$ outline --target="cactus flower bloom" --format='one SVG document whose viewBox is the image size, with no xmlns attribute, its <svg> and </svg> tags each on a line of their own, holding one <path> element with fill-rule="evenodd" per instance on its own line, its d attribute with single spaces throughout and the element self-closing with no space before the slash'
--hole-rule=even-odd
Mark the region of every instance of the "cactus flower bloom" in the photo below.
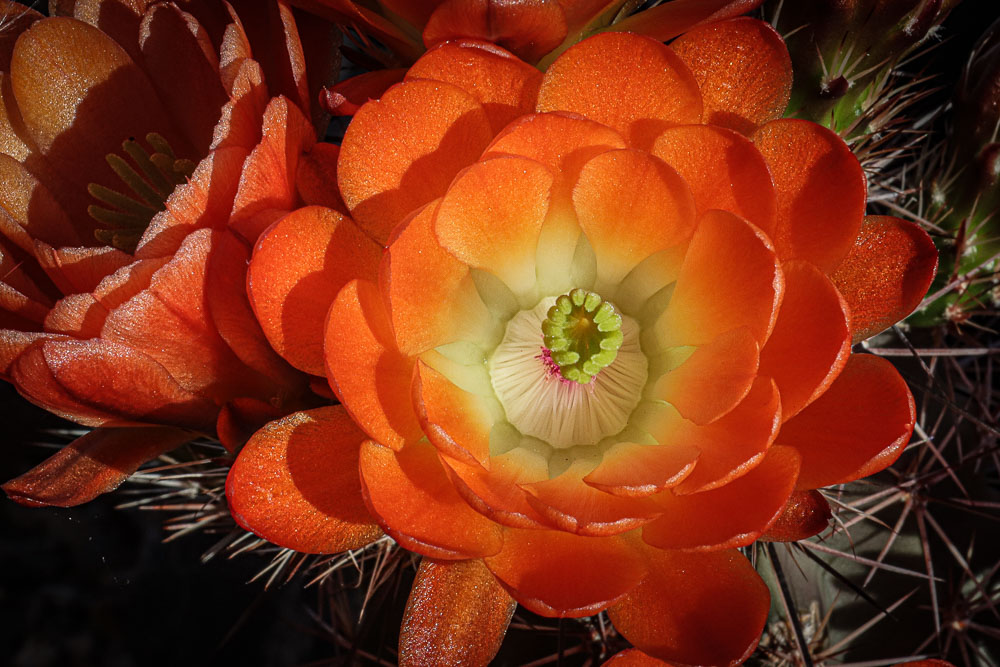
<svg viewBox="0 0 1000 667">
<path fill-rule="evenodd" d="M 74 3 L 74 16 L 44 17 L 16 3 L 2 3 L 2 14 L 18 18 L 4 29 L 0 62 L 2 86 L 0 166 L 0 374 L 36 405 L 95 429 L 3 488 L 13 499 L 30 504 L 77 505 L 117 485 L 142 463 L 201 434 L 217 435 L 230 447 L 268 420 L 309 405 L 307 378 L 272 352 L 245 297 L 245 270 L 255 238 L 276 217 L 308 200 L 296 186 L 296 174 L 336 155 L 327 145 L 317 150 L 309 100 L 324 81 L 310 82 L 302 65 L 304 48 L 290 8 L 278 2 L 176 3 L 106 1 Z M 311 31 L 310 38 L 331 47 L 337 33 L 329 26 Z M 269 56 L 256 61 L 252 49 Z"/>
<path fill-rule="evenodd" d="M 358 110 L 343 140 L 337 174 L 348 214 L 317 208 L 299 210 L 261 235 L 250 266 L 250 289 L 263 327 L 283 355 L 322 364 L 342 405 L 299 413 L 265 426 L 243 448 L 226 483 L 231 509 L 241 525 L 273 542 L 304 551 L 331 552 L 363 545 L 383 531 L 423 559 L 410 599 L 400 640 L 401 663 L 486 664 L 497 651 L 515 603 L 546 616 L 583 616 L 606 610 L 618 630 L 644 653 L 676 664 L 731 664 L 746 658 L 756 645 L 770 605 L 767 588 L 739 549 L 759 538 L 796 540 L 822 531 L 830 510 L 815 489 L 872 474 L 893 462 L 908 441 L 915 421 L 912 395 L 891 364 L 850 347 L 910 312 L 926 290 L 937 262 L 932 243 L 915 225 L 893 218 L 865 217 L 866 179 L 842 139 L 815 123 L 781 119 L 792 78 L 786 49 L 770 25 L 751 19 L 735 19 L 693 29 L 669 46 L 643 36 L 607 32 L 571 46 L 543 74 L 495 45 L 467 40 L 442 44 L 415 62 L 404 81 Z"/>
</svg>

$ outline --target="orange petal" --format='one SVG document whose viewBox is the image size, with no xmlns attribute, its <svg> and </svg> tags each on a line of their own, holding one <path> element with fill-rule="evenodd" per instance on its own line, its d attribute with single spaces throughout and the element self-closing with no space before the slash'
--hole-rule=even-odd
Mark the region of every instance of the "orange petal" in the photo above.
<svg viewBox="0 0 1000 667">
<path fill-rule="evenodd" d="M 324 90 L 321 95 L 320 102 L 325 110 L 333 116 L 350 116 L 355 114 L 360 107 L 371 100 L 378 99 L 384 94 L 387 89 L 403 80 L 407 72 L 407 68 L 395 68 L 371 71 L 348 78 Z"/>
<path fill-rule="evenodd" d="M 470 275 L 468 266 L 440 247 L 434 231 L 434 219 L 438 204 L 433 203 L 419 211 L 413 218 L 401 225 L 396 236 L 388 247 L 379 270 L 379 284 L 390 305 L 390 315 L 398 347 L 404 354 L 415 355 L 434 347 L 458 340 L 479 340 L 493 325 L 493 319 L 480 297 Z"/>
<path fill-rule="evenodd" d="M 423 32 L 423 42 L 429 48 L 446 40 L 458 38 L 472 38 L 496 43 L 511 51 L 528 62 L 534 62 L 561 44 L 567 33 L 565 13 L 557 0 L 538 0 L 530 2 L 497 3 L 490 0 L 444 0 L 430 16 Z"/>
<path fill-rule="evenodd" d="M 744 218 L 767 233 L 774 230 L 776 219 L 776 200 L 773 186 L 766 162 L 750 141 L 738 133 L 723 128 L 704 125 L 687 125 L 666 129 L 655 141 L 652 151 L 678 172 L 690 188 L 699 215 L 710 209 L 725 210 Z"/>
<path fill-rule="evenodd" d="M 913 398 L 901 376 L 888 361 L 872 355 L 852 355 L 841 373 L 827 391 L 796 416 L 784 424 L 776 442 L 797 448 L 802 456 L 802 466 L 797 489 L 812 489 L 855 480 L 882 470 L 896 460 L 909 440 L 915 424 L 915 406 Z"/>
<path fill-rule="evenodd" d="M 597 468 L 583 478 L 587 484 L 611 494 L 625 496 L 648 496 L 681 481 L 693 470 L 700 450 L 691 444 L 675 443 L 654 446 L 623 442 L 615 445 L 606 452 Z"/>
<path fill-rule="evenodd" d="M 589 470 L 586 464 L 574 462 L 567 471 L 551 479 L 522 485 L 529 493 L 528 502 L 553 525 L 564 531 L 590 536 L 616 535 L 646 523 L 658 512 L 652 502 L 644 498 L 613 495 L 587 484 L 582 478 Z"/>
<path fill-rule="evenodd" d="M 233 396 L 262 396 L 270 398 L 274 389 L 271 382 L 242 363 L 218 333 L 205 305 L 206 281 L 206 266 L 218 240 L 210 229 L 203 229 L 189 235 L 173 257 L 152 276 L 148 287 L 109 312 L 101 330 L 101 337 L 111 341 L 120 342 L 142 352 L 162 365 L 181 386 L 196 393 L 210 397 L 221 404 Z"/>
<path fill-rule="evenodd" d="M 770 598 L 767 587 L 745 557 L 735 550 L 700 553 L 647 549 L 649 573 L 642 583 L 607 611 L 616 628 L 631 643 L 649 655 L 672 662 L 694 665 L 733 665 L 745 659 L 757 645 L 768 613 Z"/>
<path fill-rule="evenodd" d="M 2 488 L 11 499 L 23 505 L 69 507 L 88 502 L 101 494 L 114 490 L 144 463 L 194 438 L 196 434 L 171 427 L 99 428 L 78 438 L 26 473 L 4 484 Z"/>
<path fill-rule="evenodd" d="M 547 70 L 539 94 L 537 109 L 541 111 L 571 111 L 614 128 L 627 137 L 632 148 L 648 149 L 657 135 L 670 125 L 700 122 L 702 110 L 701 95 L 696 81 L 688 68 L 670 48 L 655 40 L 630 34 L 616 33 L 602 33 L 578 43 L 563 53 Z"/>
<path fill-rule="evenodd" d="M 339 399 L 365 432 L 379 443 L 397 450 L 407 441 L 419 439 L 422 435 L 411 401 L 411 380 L 414 362 L 396 349 L 387 315 L 376 286 L 367 280 L 353 280 L 341 289 L 328 314 L 324 347 L 327 376 Z"/>
<path fill-rule="evenodd" d="M 105 161 L 107 153 L 120 153 L 122 141 L 130 137 L 145 137 L 151 130 L 162 134 L 182 157 L 196 157 L 184 138 L 176 132 L 148 78 L 121 46 L 99 30 L 83 22 L 64 17 L 55 17 L 37 21 L 18 38 L 11 61 L 11 84 L 24 124 L 34 141 L 65 177 L 83 190 L 89 182 L 112 184 L 121 182 Z"/>
<path fill-rule="evenodd" d="M 785 281 L 785 291 L 774 329 L 760 354 L 760 374 L 774 379 L 781 394 L 783 421 L 794 416 L 819 395 L 834 381 L 849 357 L 851 345 L 848 307 L 830 280 L 811 263 L 790 260 L 782 265 Z"/>
<path fill-rule="evenodd" d="M 616 654 L 609 660 L 602 665 L 602 667 L 670 667 L 669 663 L 666 663 L 650 656 L 635 648 L 630 648 Z"/>
<path fill-rule="evenodd" d="M 799 541 L 818 534 L 828 527 L 831 517 L 831 509 L 829 504 L 818 490 L 794 491 L 778 517 L 759 539 L 766 541 Z"/>
<path fill-rule="evenodd" d="M 404 666 L 429 665 L 486 665 L 496 656 L 517 605 L 480 559 L 440 563 L 425 557 L 421 562 L 405 609 L 399 641 L 399 663 Z"/>
<path fill-rule="evenodd" d="M 677 430 L 668 436 L 676 441 L 697 446 L 701 451 L 694 471 L 674 489 L 678 493 L 691 493 L 720 486 L 748 472 L 763 459 L 765 453 L 777 435 L 780 424 L 780 403 L 777 388 L 769 378 L 758 378 L 742 403 L 724 417 L 707 426 L 697 426 L 689 422 L 682 422 Z"/>
<path fill-rule="evenodd" d="M 568 197 L 569 191 L 576 182 L 583 165 L 593 157 L 608 150 L 625 147 L 625 141 L 619 133 L 604 125 L 573 114 L 556 112 L 540 114 L 527 114 L 513 122 L 500 132 L 483 154 L 482 160 L 504 155 L 518 155 L 536 160 L 549 167 L 556 177 L 553 199 L 564 194 Z"/>
<path fill-rule="evenodd" d="M 246 290 L 248 266 L 251 254 L 249 246 L 228 229 L 212 231 L 212 249 L 207 259 L 205 289 L 205 298 L 211 320 L 222 339 L 227 343 L 241 362 L 265 376 L 281 388 L 278 393 L 293 394 L 302 389 L 305 378 L 278 355 L 268 342 L 252 309 Z"/>
<path fill-rule="evenodd" d="M 286 212 L 297 208 L 300 204 L 295 181 L 301 155 L 311 150 L 316 142 L 312 125 L 300 109 L 285 98 L 274 98 L 268 103 L 263 120 L 264 131 L 260 142 L 251 152 L 243 166 L 238 187 L 228 225 L 253 243 L 266 225 L 255 222 L 255 218 L 272 211 Z"/>
<path fill-rule="evenodd" d="M 671 0 L 671 1 L 634 14 L 615 24 L 615 30 L 628 31 L 649 36 L 660 41 L 667 41 L 699 25 L 719 21 L 752 11 L 762 4 L 762 0 Z"/>
<path fill-rule="evenodd" d="M 0 232 L 27 252 L 32 252 L 32 239 L 58 246 L 80 246 L 83 239 L 50 189 L 20 162 L 0 152 Z"/>
<path fill-rule="evenodd" d="M 850 307 L 852 339 L 856 342 L 872 336 L 908 315 L 920 302 L 931 284 L 937 267 L 937 252 L 929 236 L 915 224 L 897 218 L 885 216 L 867 216 L 853 247 L 845 259 L 830 276 Z"/>
<path fill-rule="evenodd" d="M 541 72 L 492 43 L 472 40 L 462 40 L 440 44 L 430 50 L 406 72 L 406 79 L 421 78 L 447 82 L 457 86 L 474 97 L 482 106 L 490 121 L 493 133 L 498 132 L 511 121 L 533 110 L 542 78 Z"/>
<path fill-rule="evenodd" d="M 226 494 L 233 518 L 244 528 L 278 545 L 307 553 L 335 553 L 369 544 L 380 536 L 381 532 L 367 511 L 362 498 L 358 470 L 359 447 L 366 437 L 339 405 L 295 413 L 270 423 L 254 435 L 241 450 L 227 477 Z"/>
<path fill-rule="evenodd" d="M 143 17 L 138 36 L 144 69 L 176 126 L 184 134 L 199 156 L 207 153 L 213 137 L 213 129 L 220 116 L 220 109 L 229 98 L 220 81 L 218 57 L 207 33 L 194 17 L 174 5 L 154 5 L 147 10 Z"/>
<path fill-rule="evenodd" d="M 692 355 L 676 369 L 668 372 L 657 381 L 652 391 L 652 396 L 672 404 L 682 416 L 696 424 L 703 425 L 714 421 L 731 411 L 745 398 L 756 378 L 758 365 L 758 344 L 748 328 L 742 327 L 719 335 L 709 343 L 698 347 Z"/>
<path fill-rule="evenodd" d="M 519 447 L 509 452 L 490 458 L 488 470 L 478 463 L 468 463 L 448 457 L 442 459 L 445 470 L 460 495 L 476 510 L 503 525 L 519 528 L 549 528 L 543 516 L 528 502 L 527 493 L 518 485 L 548 479 L 548 468 L 547 459 Z"/>
<path fill-rule="evenodd" d="M 539 235 L 548 207 L 553 178 L 549 169 L 540 163 L 521 157 L 506 157 L 486 161 L 472 166 L 458 176 L 442 200 L 435 219 L 435 232 L 442 247 L 468 265 L 488 271 L 503 280 L 516 294 L 530 292 L 536 281 L 535 253 Z"/>
<path fill-rule="evenodd" d="M 475 161 L 493 136 L 488 117 L 482 107 L 472 96 L 453 85 L 435 81 L 415 80 L 404 82 L 389 89 L 379 101 L 367 104 L 358 111 L 348 128 L 341 146 L 338 179 L 342 196 L 357 222 L 376 239 L 384 244 L 395 225 L 416 209 L 442 195 L 458 172 Z"/>
<path fill-rule="evenodd" d="M 777 226 L 771 235 L 780 259 L 806 259 L 828 273 L 838 265 L 851 249 L 863 220 L 866 198 L 866 179 L 857 159 L 839 136 L 826 128 L 808 121 L 795 119 L 782 119 L 769 122 L 754 132 L 753 141 L 768 163 L 777 196 L 778 210 Z"/>
<path fill-rule="evenodd" d="M 792 66 L 788 51 L 781 37 L 768 23 L 752 18 L 743 17 L 700 26 L 687 32 L 672 43 L 671 47 L 689 67 L 699 84 L 704 102 L 703 122 L 724 126 L 748 134 L 758 125 L 781 117 L 788 103 L 792 82 Z"/>
<path fill-rule="evenodd" d="M 374 281 L 381 252 L 379 246 L 364 234 L 351 220 L 332 210 L 319 207 L 307 207 L 295 211 L 282 219 L 263 234 L 257 243 L 249 269 L 247 284 L 251 303 L 265 334 L 273 347 L 295 367 L 315 375 L 324 375 L 323 330 L 329 308 L 340 287 L 356 277 Z"/>
<path fill-rule="evenodd" d="M 122 345 L 99 339 L 86 340 L 40 340 L 17 357 L 10 369 L 11 379 L 25 397 L 55 414 L 90 426 L 111 425 L 129 425 L 140 422 L 178 426 L 210 433 L 214 426 L 217 407 L 213 402 L 186 391 L 167 372 L 163 367 L 146 355 Z"/>
<path fill-rule="evenodd" d="M 642 537 L 645 542 L 659 549 L 726 549 L 749 545 L 761 535 L 781 514 L 794 488 L 799 466 L 799 454 L 790 447 L 771 447 L 761 463 L 745 475 L 719 488 L 687 495 L 675 495 L 667 491 L 654 498 L 663 514 L 643 528 Z"/>
<path fill-rule="evenodd" d="M 444 454 L 467 462 L 484 464 L 489 458 L 489 435 L 495 419 L 488 403 L 481 397 L 462 389 L 442 374 L 421 360 L 417 362 L 413 380 L 413 401 L 422 430 L 434 445 Z"/>
<path fill-rule="evenodd" d="M 369 441 L 362 445 L 361 456 L 362 485 L 366 502 L 384 530 L 405 548 L 433 558 L 458 559 L 477 558 L 497 553 L 501 548 L 503 539 L 500 526 L 470 507 L 454 489 L 443 470 L 434 447 L 426 442 L 410 443 L 397 452 Z"/>
<path fill-rule="evenodd" d="M 549 617 L 582 617 L 597 613 L 633 589 L 645 575 L 645 569 L 633 546 L 622 537 L 585 537 L 559 531 L 506 529 L 503 550 L 485 560 L 487 566 L 519 603 L 533 612 Z"/>
<path fill-rule="evenodd" d="M 56 248 L 40 242 L 36 242 L 35 253 L 39 263 L 48 275 L 64 294 L 84 293 L 93 291 L 103 278 L 126 266 L 133 258 L 128 254 L 109 246 Z"/>
<path fill-rule="evenodd" d="M 318 142 L 306 153 L 300 156 L 295 182 L 296 189 L 298 196 L 304 204 L 325 206 L 347 215 L 347 209 L 337 188 L 336 168 L 340 147 L 332 143 Z"/>
<path fill-rule="evenodd" d="M 645 153 L 633 150 L 613 150 L 596 156 L 584 165 L 572 194 L 572 199 L 580 224 L 596 255 L 598 284 L 617 285 L 637 265 L 650 255 L 678 244 L 688 239 L 694 228 L 695 208 L 690 192 L 680 176 L 660 160 Z"/>
<path fill-rule="evenodd" d="M 657 337 L 663 346 L 705 344 L 720 334 L 746 325 L 758 341 L 763 342 L 773 327 L 784 286 L 778 260 L 766 235 L 729 212 L 710 210 L 701 217 L 687 252 L 668 308 L 656 324 Z"/>
<path fill-rule="evenodd" d="M 220 443 L 231 453 L 236 453 L 259 430 L 269 422 L 284 417 L 288 410 L 281 410 L 266 402 L 251 398 L 237 398 L 228 402 L 220 409 L 216 424 L 216 430 Z"/>
</svg>

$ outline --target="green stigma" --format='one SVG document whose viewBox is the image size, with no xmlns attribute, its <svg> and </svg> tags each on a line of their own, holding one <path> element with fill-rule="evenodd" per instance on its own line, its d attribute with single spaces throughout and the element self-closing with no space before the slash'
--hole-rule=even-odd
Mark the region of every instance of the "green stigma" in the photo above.
<svg viewBox="0 0 1000 667">
<path fill-rule="evenodd" d="M 578 288 L 556 298 L 555 304 L 548 311 L 542 327 L 544 345 L 553 363 L 557 365 L 563 378 L 587 385 L 604 368 L 613 363 L 623 342 L 622 318 L 612 303 L 603 300 L 597 293 Z"/>
<path fill-rule="evenodd" d="M 128 252 L 133 252 L 153 217 L 166 208 L 166 201 L 176 186 L 185 183 L 197 165 L 191 160 L 177 158 L 167 141 L 158 133 L 148 133 L 145 140 L 152 151 L 148 151 L 132 137 L 122 143 L 123 152 L 131 161 L 113 153 L 106 156 L 106 161 L 125 186 L 122 192 L 93 183 L 88 186 L 88 192 L 101 204 L 88 206 L 88 213 L 101 227 L 95 231 L 95 237 L 101 242 Z"/>
</svg>

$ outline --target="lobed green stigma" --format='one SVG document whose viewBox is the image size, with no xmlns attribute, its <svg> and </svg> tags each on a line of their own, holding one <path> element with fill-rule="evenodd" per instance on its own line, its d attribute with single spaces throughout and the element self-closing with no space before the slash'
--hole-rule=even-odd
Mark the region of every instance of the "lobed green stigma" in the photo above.
<svg viewBox="0 0 1000 667">
<path fill-rule="evenodd" d="M 95 230 L 95 237 L 103 243 L 128 252 L 133 252 L 153 217 L 166 208 L 166 201 L 176 186 L 187 182 L 197 166 L 195 162 L 185 159 L 178 159 L 167 141 L 158 133 L 148 133 L 145 138 L 152 151 L 148 151 L 132 137 L 122 143 L 123 152 L 132 160 L 133 165 L 117 154 L 107 154 L 106 161 L 125 186 L 122 192 L 94 183 L 89 184 L 87 192 L 101 204 L 88 206 L 88 214 L 102 227 Z"/>
<path fill-rule="evenodd" d="M 556 298 L 555 304 L 548 311 L 542 327 L 544 345 L 563 378 L 587 385 L 604 368 L 613 363 L 623 342 L 622 318 L 612 303 L 603 300 L 597 293 L 578 288 Z"/>
</svg>

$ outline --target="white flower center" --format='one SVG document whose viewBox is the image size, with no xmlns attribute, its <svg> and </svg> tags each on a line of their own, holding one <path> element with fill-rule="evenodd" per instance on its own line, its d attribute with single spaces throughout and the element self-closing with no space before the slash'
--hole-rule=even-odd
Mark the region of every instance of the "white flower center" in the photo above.
<svg viewBox="0 0 1000 667">
<path fill-rule="evenodd" d="M 613 363 L 600 371 L 589 384 L 584 385 L 562 378 L 543 346 L 542 322 L 556 298 L 550 297 L 542 300 L 535 308 L 518 312 L 509 322 L 503 339 L 490 358 L 489 367 L 492 385 L 506 413 L 508 421 L 523 434 L 541 439 L 556 448 L 562 449 L 580 445 L 595 445 L 603 438 L 617 434 L 625 427 L 631 414 L 639 402 L 647 377 L 647 359 L 640 349 L 638 325 L 632 318 L 622 315 L 623 342 Z"/>
</svg>

